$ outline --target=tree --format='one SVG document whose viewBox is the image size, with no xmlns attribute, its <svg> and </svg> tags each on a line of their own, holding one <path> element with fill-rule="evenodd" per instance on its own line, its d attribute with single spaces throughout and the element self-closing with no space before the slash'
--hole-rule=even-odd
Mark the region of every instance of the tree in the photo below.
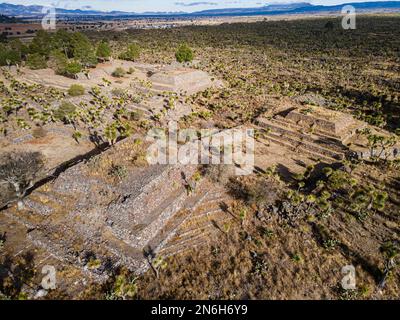
<svg viewBox="0 0 400 320">
<path fill-rule="evenodd" d="M 139 58 L 141 49 L 140 48 L 137 44 L 133 43 L 129 45 L 126 51 L 120 54 L 119 58 L 123 60 L 132 61 L 134 61 L 138 59 Z"/>
<path fill-rule="evenodd" d="M 14 65 L 20 62 L 21 60 L 21 53 L 16 50 L 11 49 L 6 46 L 2 44 L 0 44 L 0 66 L 7 66 Z"/>
<path fill-rule="evenodd" d="M 29 54 L 26 61 L 28 67 L 33 70 L 43 69 L 47 68 L 47 63 L 45 57 L 38 53 L 32 53 L 34 54 Z"/>
<path fill-rule="evenodd" d="M 74 131 L 73 135 L 72 136 L 75 141 L 79 144 L 79 141 L 82 137 L 82 133 L 78 131 Z"/>
<path fill-rule="evenodd" d="M 15 39 L 11 41 L 10 40 L 9 45 L 10 49 L 14 51 L 18 52 L 20 60 L 25 57 L 29 52 L 29 48 L 25 45 L 22 43 L 20 39 Z"/>
<path fill-rule="evenodd" d="M 35 54 L 39 54 L 44 57 L 47 58 L 54 46 L 54 44 L 51 35 L 47 32 L 43 30 L 39 30 L 34 38 L 31 43 L 29 49 L 30 53 Z"/>
<path fill-rule="evenodd" d="M 382 278 L 378 286 L 380 290 L 383 290 L 390 275 L 398 265 L 398 261 L 396 261 L 400 254 L 400 245 L 398 242 L 394 241 L 390 241 L 386 242 L 382 245 L 380 250 L 382 254 L 385 259 L 384 266 L 385 264 L 385 269 L 384 269 Z"/>
<path fill-rule="evenodd" d="M 54 70 L 57 74 L 64 75 L 66 72 L 66 68 L 68 64 L 68 59 L 64 52 L 63 52 L 59 50 L 53 50 L 50 54 L 48 62 L 48 66 Z"/>
<path fill-rule="evenodd" d="M 0 156 L 0 185 L 7 185 L 12 187 L 18 200 L 18 208 L 23 208 L 22 198 L 25 196 L 27 191 L 34 185 L 35 181 L 40 178 L 43 173 L 44 167 L 44 160 L 42 154 L 38 152 L 17 152 L 13 153 L 7 153 Z"/>
<path fill-rule="evenodd" d="M 107 299 L 112 300 L 120 300 L 120 299 L 124 300 L 133 299 L 137 294 L 137 286 L 136 282 L 135 284 L 136 278 L 130 278 L 125 272 L 124 274 L 118 275 L 115 279 L 112 289 L 107 295 Z"/>
<path fill-rule="evenodd" d="M 110 146 L 112 146 L 116 143 L 118 136 L 118 131 L 115 123 L 112 123 L 105 128 L 104 135 L 106 139 Z"/>
<path fill-rule="evenodd" d="M 325 27 L 324 25 L 325 29 L 329 30 L 333 30 L 334 28 L 334 23 L 332 21 L 328 21 L 325 25 Z"/>
<path fill-rule="evenodd" d="M 96 54 L 99 59 L 106 60 L 110 58 L 112 52 L 110 47 L 108 43 L 104 41 L 101 41 L 98 46 L 97 49 Z"/>
<path fill-rule="evenodd" d="M 59 120 L 65 123 L 66 124 L 71 123 L 74 117 L 76 110 L 76 106 L 73 104 L 67 101 L 63 101 L 60 106 L 59 108 L 54 111 L 54 117 Z"/>
<path fill-rule="evenodd" d="M 4 43 L 7 42 L 7 34 L 4 32 L 3 31 L 0 35 L 0 43 Z"/>
<path fill-rule="evenodd" d="M 181 63 L 184 62 L 190 62 L 193 60 L 194 56 L 192 49 L 185 43 L 179 46 L 177 51 L 176 54 L 176 60 Z"/>
<path fill-rule="evenodd" d="M 72 58 L 72 54 L 71 33 L 70 33 L 63 29 L 60 29 L 54 34 L 53 39 L 55 48 L 56 48 L 62 52 L 63 52 L 66 57 Z"/>
<path fill-rule="evenodd" d="M 77 32 L 72 34 L 71 38 L 72 52 L 73 58 L 80 61 L 81 65 L 85 67 L 92 67 L 97 65 L 97 59 L 95 55 L 93 47 L 89 39 L 82 33 Z"/>
</svg>

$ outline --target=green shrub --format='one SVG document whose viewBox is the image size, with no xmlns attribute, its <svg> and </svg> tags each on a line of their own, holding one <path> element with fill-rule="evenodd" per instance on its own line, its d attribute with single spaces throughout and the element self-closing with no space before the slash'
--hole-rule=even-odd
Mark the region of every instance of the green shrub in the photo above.
<svg viewBox="0 0 400 320">
<path fill-rule="evenodd" d="M 325 29 L 329 30 L 333 30 L 334 28 L 334 23 L 332 21 L 328 21 L 325 25 L 325 27 L 324 25 Z"/>
<path fill-rule="evenodd" d="M 68 65 L 68 59 L 66 55 L 62 52 L 57 50 L 53 50 L 50 54 L 48 64 L 48 66 L 54 70 L 57 74 L 61 74 L 61 75 L 65 74 L 65 70 L 67 65 Z"/>
<path fill-rule="evenodd" d="M 74 97 L 83 95 L 85 92 L 85 90 L 83 86 L 79 84 L 74 84 L 72 85 L 71 85 L 68 91 L 68 93 L 69 95 Z"/>
<path fill-rule="evenodd" d="M 17 39 L 10 41 L 7 45 L 5 44 L 1 44 L 0 42 L 0 66 L 13 65 L 20 63 L 23 57 L 25 57 L 28 52 L 27 47 L 23 45 L 21 41 L 18 39 Z"/>
<path fill-rule="evenodd" d="M 117 67 L 112 74 L 113 77 L 121 78 L 122 77 L 126 74 L 126 71 L 121 67 Z"/>
<path fill-rule="evenodd" d="M 140 48 L 138 45 L 133 43 L 134 44 L 130 44 L 125 52 L 121 53 L 119 57 L 120 59 L 130 61 L 134 61 L 138 59 L 139 58 L 141 49 Z"/>
<path fill-rule="evenodd" d="M 64 101 L 57 110 L 55 110 L 53 114 L 55 118 L 59 120 L 64 122 L 69 123 L 72 117 L 76 110 L 76 106 L 73 104 L 69 102 Z"/>
<path fill-rule="evenodd" d="M 98 58 L 104 59 L 108 59 L 111 55 L 112 52 L 110 47 L 107 42 L 103 41 L 101 42 L 100 42 L 97 48 L 96 54 Z"/>
<path fill-rule="evenodd" d="M 80 63 L 76 61 L 72 61 L 67 64 L 64 70 L 64 72 L 63 74 L 69 77 L 71 77 L 75 78 L 77 74 L 81 72 L 82 71 L 82 67 Z"/>
<path fill-rule="evenodd" d="M 12 40 L 8 43 L 10 48 L 18 53 L 21 57 L 26 56 L 29 52 L 30 54 L 28 46 L 24 45 L 21 40 L 17 38 Z"/>
<path fill-rule="evenodd" d="M 72 55 L 76 60 L 80 62 L 80 64 L 86 67 L 93 67 L 97 65 L 97 58 L 95 54 L 95 51 L 92 44 L 86 35 L 79 32 L 76 32 L 71 35 L 70 43 L 72 48 Z"/>
<path fill-rule="evenodd" d="M 58 73 L 62 74 L 64 70 L 63 68 L 67 63 L 69 59 L 73 59 L 83 66 L 88 67 L 93 67 L 97 65 L 98 61 L 96 54 L 96 50 L 87 36 L 79 32 L 67 32 L 64 30 L 59 30 L 55 33 L 51 33 L 41 30 L 39 30 L 29 46 L 29 53 L 33 54 L 37 54 L 41 56 L 46 60 L 50 57 L 57 64 L 61 61 L 62 66 L 53 69 Z M 19 52 L 24 56 L 24 52 L 27 50 L 23 44 L 15 43 L 13 47 L 17 47 Z M 100 50 L 104 55 L 104 50 Z"/>
<path fill-rule="evenodd" d="M 190 62 L 193 60 L 194 56 L 192 49 L 186 44 L 181 44 L 178 49 L 176 53 L 176 60 L 181 63 L 184 62 Z"/>
<path fill-rule="evenodd" d="M 20 62 L 21 61 L 21 57 L 19 52 L 18 51 L 6 48 L 5 46 L 0 44 L 0 66 L 13 65 L 14 65 Z"/>
<path fill-rule="evenodd" d="M 133 299 L 137 295 L 138 287 L 137 289 L 137 284 L 135 283 L 136 279 L 132 279 L 123 274 L 117 276 L 114 282 L 112 290 L 107 295 L 106 299 L 109 300 L 117 300 L 124 299 L 122 300 Z"/>
<path fill-rule="evenodd" d="M 52 36 L 50 33 L 43 30 L 39 30 L 36 35 L 33 39 L 29 46 L 29 51 L 33 54 L 38 54 L 42 56 L 43 57 L 47 57 L 50 53 L 53 45 Z"/>
<path fill-rule="evenodd" d="M 38 53 L 34 53 L 27 56 L 27 58 L 26 63 L 29 68 L 33 70 L 43 69 L 47 68 L 47 63 L 45 57 Z"/>
<path fill-rule="evenodd" d="M 2 32 L 1 34 L 0 32 L 0 43 L 6 43 L 7 41 L 7 37 L 6 32 Z"/>
<path fill-rule="evenodd" d="M 121 181 L 127 176 L 128 172 L 125 166 L 112 164 L 110 169 L 109 170 L 109 175 L 120 180 Z"/>
</svg>

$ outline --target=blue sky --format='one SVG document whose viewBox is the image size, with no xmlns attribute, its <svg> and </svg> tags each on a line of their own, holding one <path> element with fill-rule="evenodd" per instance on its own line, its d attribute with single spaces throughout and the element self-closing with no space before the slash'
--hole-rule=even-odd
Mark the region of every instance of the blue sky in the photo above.
<svg viewBox="0 0 400 320">
<path fill-rule="evenodd" d="M 288 0 L 280 1 L 241 0 L 6 0 L 4 1 L 0 0 L 2 2 L 27 5 L 31 4 L 46 5 L 54 4 L 58 7 L 72 9 L 80 8 L 81 9 L 92 9 L 108 11 L 115 10 L 134 12 L 157 11 L 183 11 L 190 12 L 208 9 L 234 7 L 257 7 L 268 4 L 277 3 L 304 2 L 308 2 L 314 4 L 321 4 L 328 5 L 355 2 L 374 1 L 372 0 L 312 0 L 292 1 Z M 383 0 L 373 0 L 376 1 L 385 1 Z"/>
</svg>

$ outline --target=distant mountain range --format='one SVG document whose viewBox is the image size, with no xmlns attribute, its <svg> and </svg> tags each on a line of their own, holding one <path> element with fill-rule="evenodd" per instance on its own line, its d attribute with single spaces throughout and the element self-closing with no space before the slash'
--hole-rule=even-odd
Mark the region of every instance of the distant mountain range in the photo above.
<svg viewBox="0 0 400 320">
<path fill-rule="evenodd" d="M 0 23 L 16 23 L 20 21 L 18 19 L 14 17 L 10 17 L 0 14 Z"/>
<path fill-rule="evenodd" d="M 76 17 L 83 16 L 95 16 L 112 17 L 133 16 L 137 17 L 156 16 L 232 16 L 259 15 L 291 14 L 335 12 L 340 11 L 345 4 L 330 6 L 318 5 L 314 5 L 304 2 L 303 3 L 281 4 L 276 4 L 253 8 L 233 8 L 206 10 L 192 13 L 178 12 L 152 12 L 140 13 L 117 11 L 112 11 L 108 12 L 93 10 L 69 9 L 56 8 L 57 15 L 64 16 L 72 16 Z M 42 10 L 44 6 L 34 5 L 27 6 L 21 5 L 16 5 L 5 3 L 0 3 L 0 14 L 12 17 L 19 17 L 24 18 L 35 17 L 39 17 L 43 16 Z M 381 1 L 379 2 L 369 2 L 351 3 L 358 11 L 370 12 L 386 10 L 400 12 L 400 1 Z"/>
<path fill-rule="evenodd" d="M 280 4 L 272 5 L 256 8 L 223 9 L 206 10 L 194 13 L 198 15 L 238 15 L 236 14 L 244 15 L 251 14 L 249 15 L 278 14 L 290 14 L 313 13 L 319 13 L 336 11 L 340 11 L 346 3 L 338 5 L 327 6 L 323 5 L 313 5 L 309 3 L 294 3 L 292 4 Z M 356 8 L 356 10 L 370 11 L 385 10 L 400 10 L 400 1 L 384 1 L 378 2 L 375 2 L 348 3 Z"/>
</svg>

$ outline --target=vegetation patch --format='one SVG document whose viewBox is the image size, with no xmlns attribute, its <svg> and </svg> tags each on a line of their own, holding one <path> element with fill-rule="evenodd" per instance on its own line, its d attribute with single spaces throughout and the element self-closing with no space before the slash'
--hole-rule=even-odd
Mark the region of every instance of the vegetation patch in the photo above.
<svg viewBox="0 0 400 320">
<path fill-rule="evenodd" d="M 71 85 L 68 91 L 68 94 L 73 97 L 80 96 L 85 94 L 85 90 L 83 86 L 78 84 L 75 84 Z"/>
</svg>

